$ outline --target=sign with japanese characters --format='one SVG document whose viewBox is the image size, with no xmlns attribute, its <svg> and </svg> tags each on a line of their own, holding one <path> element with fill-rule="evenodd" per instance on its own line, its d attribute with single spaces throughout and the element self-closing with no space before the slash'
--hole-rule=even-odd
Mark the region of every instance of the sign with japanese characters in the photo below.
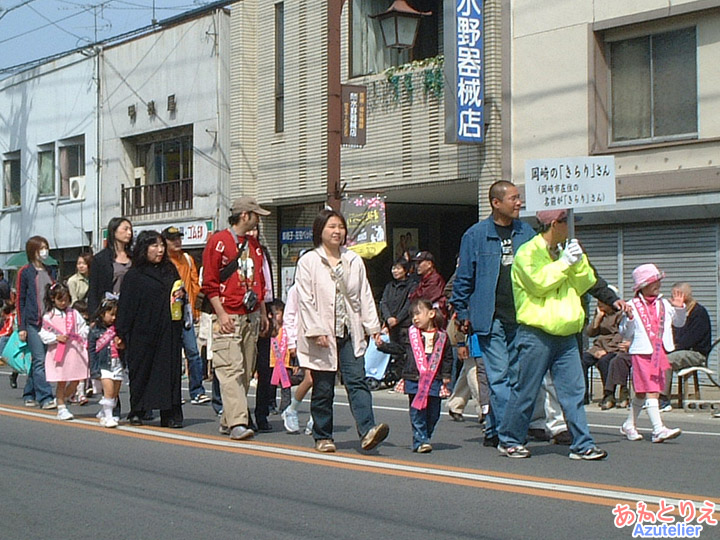
<svg viewBox="0 0 720 540">
<path fill-rule="evenodd" d="M 365 86 L 355 85 L 342 85 L 341 95 L 342 107 L 342 122 L 341 145 L 356 148 L 363 147 L 366 143 L 366 122 L 367 100 L 367 90 Z"/>
<path fill-rule="evenodd" d="M 455 0 L 445 3 L 445 75 L 449 82 L 445 104 L 445 139 L 447 143 L 482 143 L 484 139 L 484 68 L 483 64 L 484 44 L 483 19 L 483 0 Z"/>
<path fill-rule="evenodd" d="M 140 225 L 133 225 L 133 231 L 135 238 L 141 232 L 146 230 L 161 231 L 167 227 L 174 225 L 183 233 L 183 247 L 195 247 L 204 246 L 214 231 L 213 221 L 199 221 L 193 222 Z M 107 230 L 103 229 L 103 238 L 107 240 Z"/>
<path fill-rule="evenodd" d="M 551 209 L 576 208 L 611 205 L 616 203 L 615 161 L 613 156 L 604 156 L 600 157 L 578 157 L 550 159 L 527 160 L 525 167 L 525 198 L 526 210 L 534 212 Z"/>
<path fill-rule="evenodd" d="M 341 211 L 347 222 L 347 239 L 346 246 L 357 253 L 362 257 L 368 259 L 378 254 L 387 247 L 385 203 L 383 196 L 361 196 L 348 197 L 342 201 Z"/>
</svg>

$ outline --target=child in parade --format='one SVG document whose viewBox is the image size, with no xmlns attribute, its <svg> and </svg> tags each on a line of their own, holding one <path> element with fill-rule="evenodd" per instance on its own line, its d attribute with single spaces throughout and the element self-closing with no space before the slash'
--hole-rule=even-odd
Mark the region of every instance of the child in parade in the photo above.
<svg viewBox="0 0 720 540">
<path fill-rule="evenodd" d="M 660 294 L 661 281 L 664 275 L 654 264 L 645 264 L 633 269 L 634 290 L 635 296 L 629 303 L 633 311 L 623 319 L 620 325 L 620 331 L 625 339 L 632 339 L 629 351 L 631 355 L 633 383 L 635 395 L 631 402 L 629 416 L 619 430 L 631 441 L 638 441 L 644 438 L 636 429 L 638 417 L 644 405 L 653 427 L 652 442 L 659 443 L 679 437 L 682 433 L 679 428 L 667 428 L 663 423 L 659 409 L 659 394 L 663 391 L 665 383 L 665 371 L 670 368 L 666 353 L 674 351 L 672 326 L 680 327 L 684 325 L 686 317 L 685 300 L 681 291 L 673 290 L 670 302 Z"/>
<path fill-rule="evenodd" d="M 419 297 L 411 303 L 410 309 L 413 323 L 408 332 L 409 339 L 408 352 L 402 374 L 405 384 L 405 392 L 408 396 L 410 405 L 410 416 L 413 433 L 412 451 L 419 453 L 428 453 L 432 451 L 430 440 L 440 416 L 441 404 L 441 388 L 450 382 L 452 363 L 451 345 L 443 328 L 442 316 L 429 300 Z"/>
<path fill-rule="evenodd" d="M 67 409 L 66 400 L 75 393 L 78 382 L 87 378 L 89 370 L 86 343 L 89 328 L 82 315 L 70 307 L 71 298 L 67 285 L 57 282 L 48 287 L 44 298 L 46 312 L 43 316 L 42 327 L 39 334 L 42 341 L 47 347 L 45 362 L 46 380 L 50 382 L 56 382 L 57 416 L 58 420 L 72 420 L 75 416 Z"/>
<path fill-rule="evenodd" d="M 291 357 L 288 343 L 288 336 L 283 324 L 283 316 L 285 305 L 280 299 L 274 299 L 270 306 L 270 312 L 272 320 L 272 335 L 270 339 L 270 367 L 272 371 L 271 380 L 273 399 L 277 386 L 281 386 L 281 400 L 279 409 L 282 413 L 288 407 L 291 401 L 291 391 L 292 383 L 288 371 L 291 367 Z"/>
<path fill-rule="evenodd" d="M 122 347 L 120 339 L 116 334 L 114 325 L 117 313 L 117 299 L 108 294 L 101 303 L 93 318 L 94 325 L 90 332 L 88 340 L 88 349 L 93 373 L 101 380 L 103 391 L 103 398 L 99 401 L 102 408 L 98 415 L 102 426 L 108 428 L 114 428 L 118 426 L 119 418 L 113 415 L 113 410 L 117 404 L 120 388 L 125 378 L 125 369 L 120 358 L 119 351 Z"/>
<path fill-rule="evenodd" d="M 72 403 L 76 403 L 82 406 L 89 404 L 89 400 L 86 394 L 86 390 L 88 387 L 88 382 L 92 379 L 85 379 L 78 383 L 75 395 L 68 400 Z M 87 302 L 83 300 L 77 300 L 72 303 L 72 308 L 82 315 L 83 319 L 87 322 L 89 322 L 89 318 Z M 67 287 L 71 289 L 69 282 Z M 72 297 L 72 289 L 71 291 L 71 299 Z"/>
</svg>

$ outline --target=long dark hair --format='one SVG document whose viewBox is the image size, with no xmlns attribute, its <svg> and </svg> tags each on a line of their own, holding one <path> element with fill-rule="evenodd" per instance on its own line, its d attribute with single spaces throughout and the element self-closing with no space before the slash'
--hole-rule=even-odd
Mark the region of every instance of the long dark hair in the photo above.
<svg viewBox="0 0 720 540">
<path fill-rule="evenodd" d="M 112 298 L 104 298 L 95 312 L 92 316 L 92 322 L 94 322 L 97 327 L 105 328 L 106 326 L 104 319 L 104 313 L 117 309 L 118 303 L 117 299 Z"/>
<path fill-rule="evenodd" d="M 109 220 L 107 228 L 108 230 L 107 244 L 113 255 L 114 260 L 117 256 L 115 249 L 115 234 L 118 228 L 123 222 L 127 222 L 132 226 L 131 222 L 128 218 L 120 216 L 122 217 L 114 217 Z M 131 246 L 133 242 L 133 237 L 132 234 L 130 240 L 125 247 L 125 252 L 131 257 Z"/>
<path fill-rule="evenodd" d="M 314 220 L 312 228 L 313 238 L 313 244 L 317 249 L 322 243 L 322 233 L 327 223 L 331 217 L 336 217 L 340 219 L 345 229 L 346 234 L 343 245 L 347 242 L 347 224 L 343 215 L 335 210 L 325 208 L 320 211 Z"/>
<path fill-rule="evenodd" d="M 159 242 L 163 244 L 166 248 L 163 254 L 163 257 L 158 266 L 164 266 L 167 264 L 172 264 L 169 260 L 168 255 L 166 241 L 158 231 L 150 230 L 146 230 L 139 233 L 132 252 L 133 264 L 136 267 L 141 267 L 153 264 L 148 260 L 147 255 L 149 246 Z"/>
<path fill-rule="evenodd" d="M 49 312 L 55 307 L 54 300 L 65 295 L 70 301 L 71 297 L 68 286 L 66 284 L 61 282 L 56 282 L 48 285 L 47 284 L 44 299 L 45 312 Z"/>
</svg>

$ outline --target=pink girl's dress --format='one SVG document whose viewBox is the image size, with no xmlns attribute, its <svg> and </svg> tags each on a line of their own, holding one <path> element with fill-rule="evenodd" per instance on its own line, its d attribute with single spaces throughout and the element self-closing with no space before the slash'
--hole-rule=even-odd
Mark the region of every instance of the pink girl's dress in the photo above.
<svg viewBox="0 0 720 540">
<path fill-rule="evenodd" d="M 43 323 L 40 336 L 47 349 L 45 361 L 46 378 L 48 382 L 69 381 L 77 381 L 87 379 L 89 375 L 89 363 L 87 349 L 87 339 L 89 327 L 80 313 L 70 308 L 64 312 L 55 308 L 43 316 Z M 57 335 L 67 335 L 71 336 L 66 343 L 63 358 L 59 362 L 55 360 L 58 349 Z M 75 318 L 68 325 L 67 317 Z"/>
<path fill-rule="evenodd" d="M 652 393 L 663 392 L 665 387 L 665 371 L 671 368 L 663 345 L 662 336 L 664 318 L 672 316 L 671 310 L 667 309 L 666 303 L 660 296 L 650 303 L 639 294 L 640 302 L 644 302 L 648 320 L 642 322 L 654 350 L 652 354 L 631 354 L 634 391 L 641 393 Z"/>
</svg>

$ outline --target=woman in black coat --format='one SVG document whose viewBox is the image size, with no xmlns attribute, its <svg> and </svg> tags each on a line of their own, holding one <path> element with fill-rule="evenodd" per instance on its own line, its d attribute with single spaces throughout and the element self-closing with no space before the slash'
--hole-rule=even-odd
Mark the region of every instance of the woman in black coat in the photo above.
<svg viewBox="0 0 720 540">
<path fill-rule="evenodd" d="M 160 409 L 162 427 L 182 428 L 181 387 L 182 363 L 181 355 L 183 318 L 174 321 L 171 315 L 171 305 L 178 295 L 173 289 L 180 276 L 167 255 L 165 241 L 157 231 L 142 231 L 138 237 L 133 253 L 133 266 L 124 277 L 120 293 L 116 330 L 125 345 L 130 384 L 130 399 L 131 411 L 127 418 L 131 424 L 140 425 L 146 411 Z"/>
<path fill-rule="evenodd" d="M 107 292 L 118 294 L 124 277 L 131 265 L 131 255 L 130 251 L 133 239 L 133 233 L 131 221 L 124 217 L 114 217 L 109 221 L 107 229 L 108 230 L 107 247 L 98 252 L 95 256 L 89 278 L 89 287 L 87 299 L 89 313 L 95 313 Z"/>
</svg>

